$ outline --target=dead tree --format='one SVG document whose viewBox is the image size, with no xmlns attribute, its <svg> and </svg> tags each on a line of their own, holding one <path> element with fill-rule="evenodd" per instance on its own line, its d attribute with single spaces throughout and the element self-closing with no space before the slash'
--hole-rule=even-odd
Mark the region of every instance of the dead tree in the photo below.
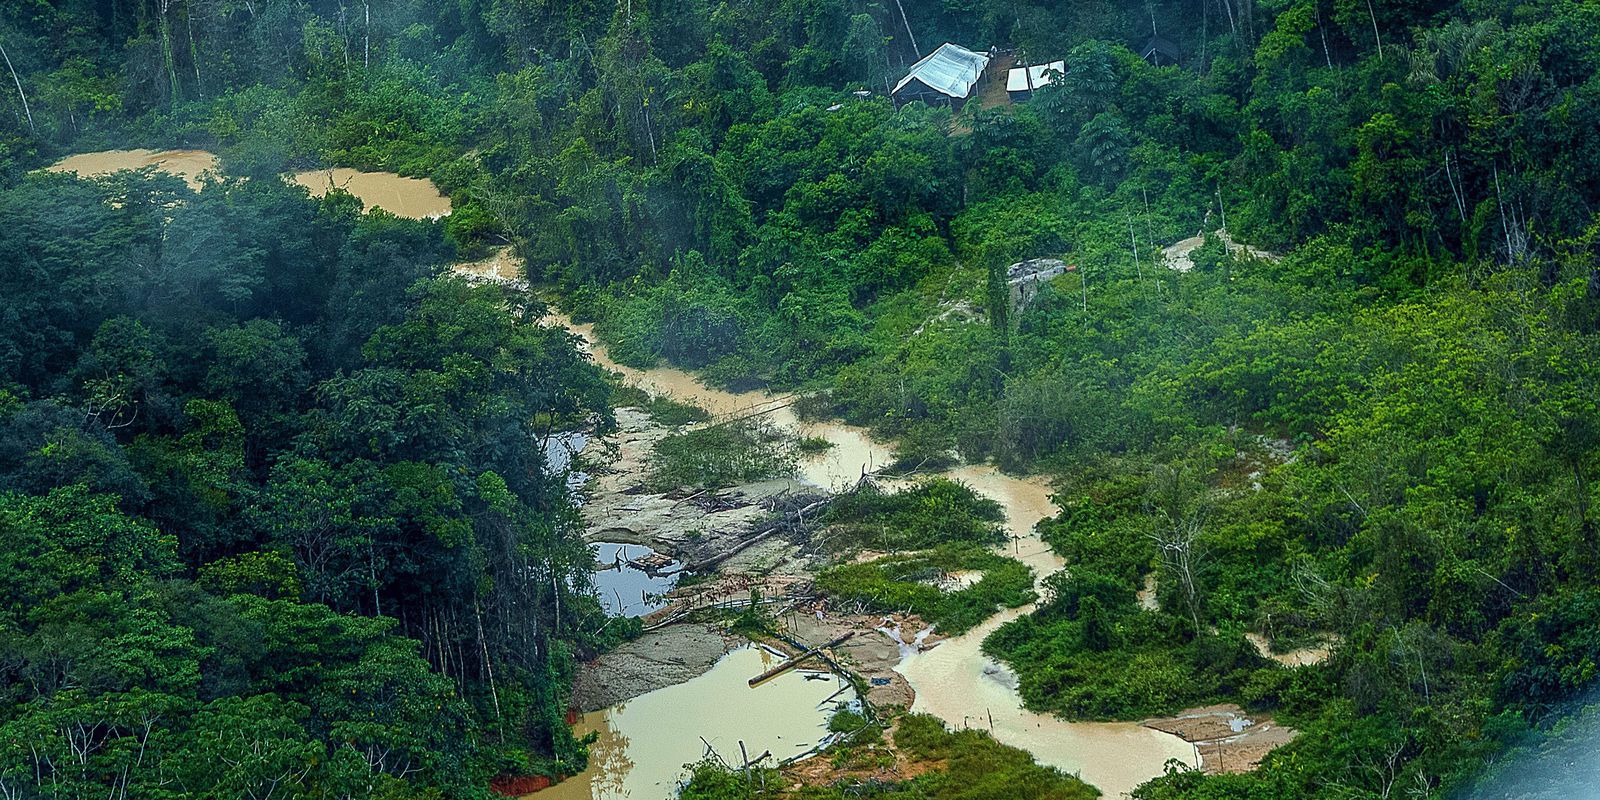
<svg viewBox="0 0 1600 800">
<path fill-rule="evenodd" d="M 1201 537 L 1204 530 L 1205 512 L 1200 491 L 1184 467 L 1163 465 L 1153 471 L 1147 502 L 1153 524 L 1147 536 L 1156 546 L 1166 568 L 1176 578 L 1197 637 L 1201 633 L 1199 573 L 1206 557 Z"/>
<path fill-rule="evenodd" d="M 0 44 L 0 58 L 3 58 L 12 76 L 18 91 L 21 102 L 30 130 L 30 134 L 36 134 L 36 130 L 24 89 L 18 74 L 2 44 Z"/>
</svg>

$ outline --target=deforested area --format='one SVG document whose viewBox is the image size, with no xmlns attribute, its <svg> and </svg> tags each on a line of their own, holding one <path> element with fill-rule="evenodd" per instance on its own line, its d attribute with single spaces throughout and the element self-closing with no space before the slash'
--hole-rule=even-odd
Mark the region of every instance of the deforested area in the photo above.
<svg viewBox="0 0 1600 800">
<path fill-rule="evenodd" d="M 0 9 L 0 798 L 464 798 L 778 800 L 845 798 L 1482 798 L 1580 793 L 1600 644 L 1600 13 L 1593 0 L 1086 0 L 836 0 L 766 3 L 737 0 L 18 0 Z"/>
</svg>

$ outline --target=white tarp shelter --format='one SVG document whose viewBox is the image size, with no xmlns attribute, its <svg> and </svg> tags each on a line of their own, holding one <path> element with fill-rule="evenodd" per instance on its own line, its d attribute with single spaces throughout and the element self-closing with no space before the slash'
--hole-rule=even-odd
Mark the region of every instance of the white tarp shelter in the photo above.
<svg viewBox="0 0 1600 800">
<path fill-rule="evenodd" d="M 912 66 L 907 75 L 898 82 L 892 93 L 898 104 L 920 100 L 932 104 L 960 104 L 970 96 L 988 64 L 989 57 L 951 43 L 945 43 Z"/>
<path fill-rule="evenodd" d="M 1012 68 L 1007 75 L 1007 92 L 1017 99 L 1024 98 L 1034 90 L 1051 84 L 1054 77 L 1065 73 L 1065 60 L 1058 60 L 1045 64 Z"/>
</svg>

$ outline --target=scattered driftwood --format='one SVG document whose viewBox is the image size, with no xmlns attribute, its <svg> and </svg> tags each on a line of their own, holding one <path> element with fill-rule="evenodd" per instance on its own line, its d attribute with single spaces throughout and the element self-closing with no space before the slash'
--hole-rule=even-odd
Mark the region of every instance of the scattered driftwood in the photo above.
<svg viewBox="0 0 1600 800">
<path fill-rule="evenodd" d="M 676 560 L 664 554 L 652 551 L 648 554 L 640 557 L 628 560 L 628 565 L 653 577 L 667 574 L 677 564 Z"/>
<path fill-rule="evenodd" d="M 825 497 L 811 501 L 797 509 L 781 513 L 778 517 L 754 529 L 750 535 L 729 549 L 688 565 L 684 569 L 690 572 L 699 573 L 707 571 L 760 542 L 777 535 L 804 531 L 807 524 L 807 515 L 825 507 L 835 498 Z"/>
<path fill-rule="evenodd" d="M 748 684 L 753 687 L 795 668 L 800 664 L 813 657 L 820 655 L 822 651 L 839 645 L 854 637 L 856 631 L 851 631 L 822 645 L 813 648 L 791 658 L 749 680 Z"/>
</svg>

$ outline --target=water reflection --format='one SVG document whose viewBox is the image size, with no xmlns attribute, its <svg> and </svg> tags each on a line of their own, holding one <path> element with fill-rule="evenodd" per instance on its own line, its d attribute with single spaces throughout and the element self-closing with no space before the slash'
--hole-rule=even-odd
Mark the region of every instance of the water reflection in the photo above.
<svg viewBox="0 0 1600 800">
<path fill-rule="evenodd" d="M 740 742 L 752 760 L 767 753 L 766 765 L 806 752 L 827 735 L 826 722 L 839 704 L 855 704 L 854 692 L 836 678 L 812 680 L 803 672 L 791 671 L 751 689 L 746 681 L 779 662 L 776 656 L 762 648 L 747 646 L 728 653 L 711 670 L 687 682 L 654 691 L 616 706 L 582 716 L 574 731 L 580 737 L 592 731 L 599 736 L 592 747 L 588 771 L 530 797 L 540 800 L 666 800 L 674 796 L 688 765 L 703 759 L 709 747 L 726 762 L 740 764 Z"/>
<path fill-rule="evenodd" d="M 607 614 L 613 616 L 635 617 L 647 615 L 666 606 L 663 595 L 676 585 L 682 566 L 680 562 L 657 553 L 651 547 L 635 544 L 596 542 L 590 544 L 599 567 L 593 574 L 596 592 Z"/>
</svg>

